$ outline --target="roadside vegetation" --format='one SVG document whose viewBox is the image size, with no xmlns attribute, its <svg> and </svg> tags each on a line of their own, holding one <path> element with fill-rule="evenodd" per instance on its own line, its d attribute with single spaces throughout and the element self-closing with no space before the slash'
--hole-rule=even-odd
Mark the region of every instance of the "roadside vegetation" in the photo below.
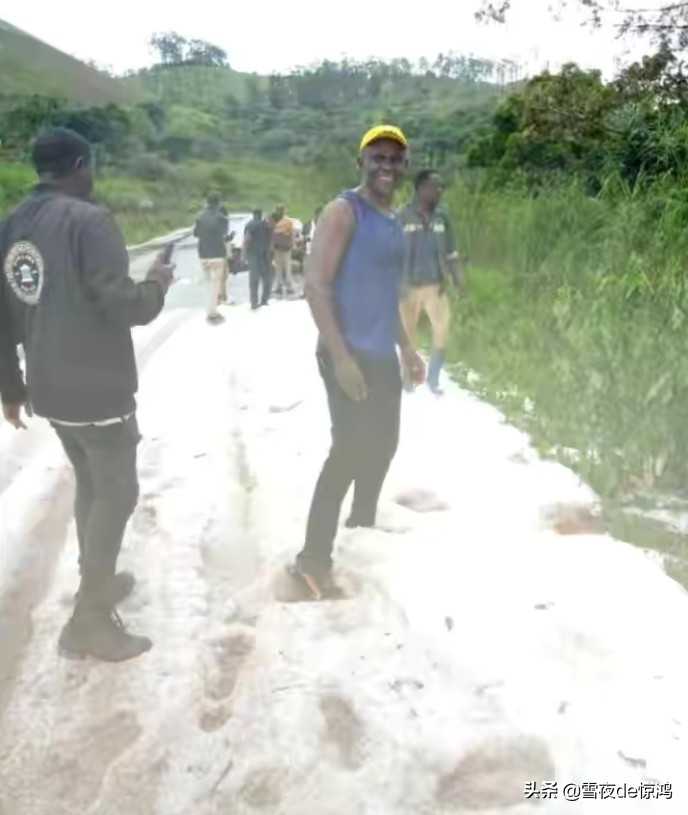
<svg viewBox="0 0 688 815">
<path fill-rule="evenodd" d="M 537 76 L 500 105 L 490 126 L 475 141 L 468 155 L 468 168 L 450 191 L 449 200 L 471 262 L 468 299 L 458 304 L 452 339 L 452 354 L 458 377 L 502 408 L 508 417 L 532 433 L 541 450 L 573 466 L 604 496 L 622 499 L 654 490 L 684 491 L 688 476 L 688 357 L 688 302 L 685 295 L 688 254 L 688 84 L 674 53 L 664 50 L 605 84 L 597 74 L 569 66 L 559 74 Z"/>
</svg>

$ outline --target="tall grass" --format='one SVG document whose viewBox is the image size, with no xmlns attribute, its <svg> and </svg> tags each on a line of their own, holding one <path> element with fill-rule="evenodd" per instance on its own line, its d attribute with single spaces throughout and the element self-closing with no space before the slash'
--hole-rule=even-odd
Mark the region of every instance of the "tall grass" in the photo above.
<svg viewBox="0 0 688 815">
<path fill-rule="evenodd" d="M 475 370 L 481 377 L 473 387 L 502 407 L 510 418 L 529 430 L 543 451 L 552 452 L 574 466 L 605 496 L 623 496 L 654 488 L 680 488 L 688 475 L 688 329 L 685 278 L 688 255 L 688 196 L 684 189 L 668 182 L 630 189 L 611 177 L 599 197 L 591 198 L 575 183 L 529 196 L 519 189 L 493 191 L 474 183 L 458 183 L 447 196 L 471 264 L 468 275 L 469 296 L 456 304 L 450 352 L 460 378 Z"/>
</svg>

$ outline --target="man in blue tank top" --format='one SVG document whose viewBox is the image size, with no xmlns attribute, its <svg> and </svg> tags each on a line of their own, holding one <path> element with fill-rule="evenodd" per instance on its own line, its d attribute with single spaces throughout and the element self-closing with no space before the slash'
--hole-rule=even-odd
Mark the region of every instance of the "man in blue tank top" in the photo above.
<svg viewBox="0 0 688 815">
<path fill-rule="evenodd" d="M 332 424 L 332 446 L 317 483 L 310 508 L 305 544 L 289 572 L 317 599 L 338 594 L 332 579 L 332 554 L 341 506 L 350 485 L 354 484 L 353 504 L 347 527 L 374 527 L 379 494 L 398 444 L 401 394 L 401 379 L 397 348 L 401 351 L 403 363 L 417 384 L 424 382 L 425 366 L 410 342 L 400 321 L 399 303 L 404 257 L 404 234 L 393 210 L 393 195 L 406 174 L 408 163 L 408 143 L 401 129 L 383 124 L 367 132 L 361 142 L 358 162 L 362 175 L 361 185 L 330 202 L 319 219 L 305 282 L 305 294 L 320 333 L 317 352 L 318 367 L 325 384 Z"/>
</svg>

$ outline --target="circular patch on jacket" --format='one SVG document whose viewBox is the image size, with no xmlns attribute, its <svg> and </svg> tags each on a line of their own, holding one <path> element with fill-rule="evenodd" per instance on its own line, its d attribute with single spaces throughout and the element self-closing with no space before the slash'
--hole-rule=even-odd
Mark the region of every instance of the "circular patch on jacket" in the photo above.
<svg viewBox="0 0 688 815">
<path fill-rule="evenodd" d="M 29 305 L 37 305 L 39 301 L 44 279 L 44 263 L 42 255 L 35 245 L 27 241 L 21 241 L 14 244 L 5 258 L 4 271 L 10 286 L 20 300 Z"/>
</svg>

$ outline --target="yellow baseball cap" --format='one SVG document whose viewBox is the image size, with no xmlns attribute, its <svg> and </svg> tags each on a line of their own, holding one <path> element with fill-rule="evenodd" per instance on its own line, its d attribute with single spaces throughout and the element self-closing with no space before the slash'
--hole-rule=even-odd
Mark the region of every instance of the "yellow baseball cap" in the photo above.
<svg viewBox="0 0 688 815">
<path fill-rule="evenodd" d="M 383 139 L 388 139 L 396 142 L 405 148 L 408 147 L 408 142 L 404 134 L 400 128 L 390 125 L 378 125 L 367 131 L 363 137 L 360 144 L 359 152 L 361 152 L 367 147 L 374 142 Z"/>
</svg>

